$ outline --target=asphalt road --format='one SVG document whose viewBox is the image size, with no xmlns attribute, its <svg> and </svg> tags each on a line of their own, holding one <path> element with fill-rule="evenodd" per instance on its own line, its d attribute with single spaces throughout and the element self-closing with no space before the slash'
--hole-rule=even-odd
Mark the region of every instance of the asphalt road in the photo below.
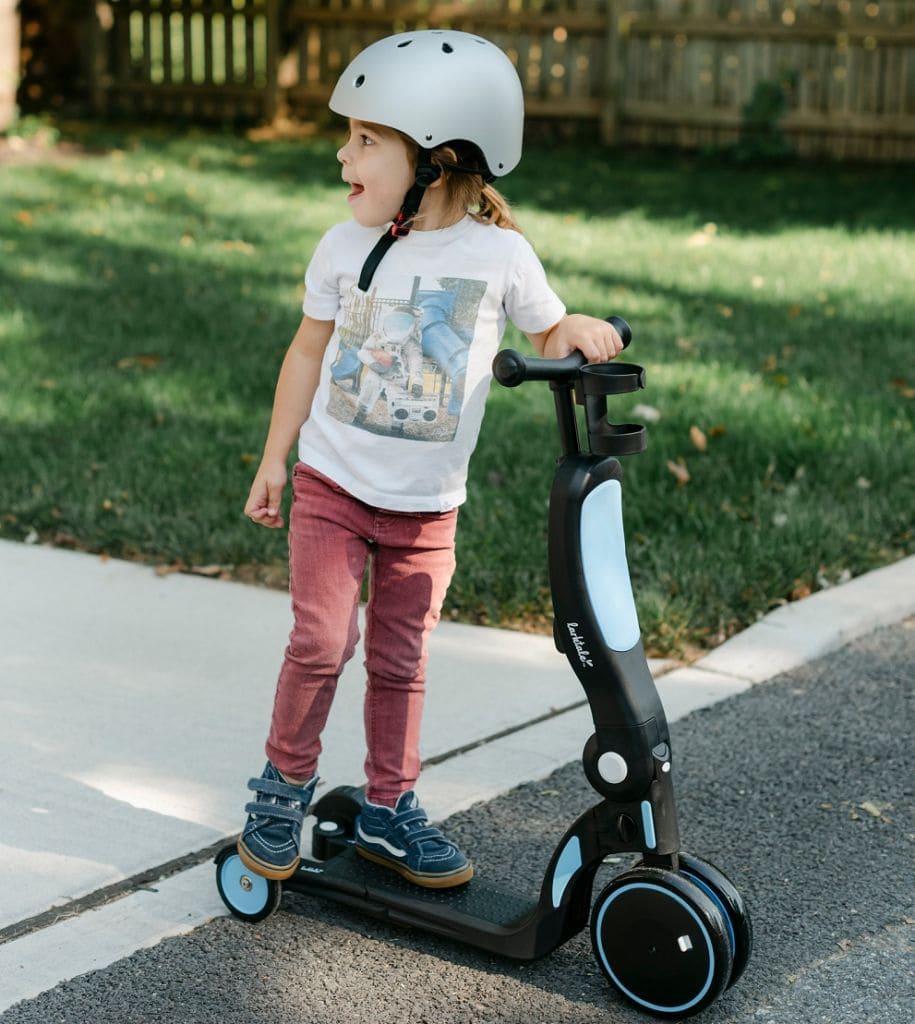
<svg viewBox="0 0 915 1024">
<path fill-rule="evenodd" d="M 756 936 L 755 954 L 742 980 L 698 1019 L 714 1024 L 909 1024 L 915 1009 L 915 910 L 913 696 L 915 689 L 915 620 L 910 620 L 681 721 L 672 726 L 678 803 L 684 848 L 723 867 L 751 908 Z M 593 958 L 586 932 L 540 962 L 520 965 L 413 932 L 362 919 L 353 913 L 303 897 L 286 894 L 281 912 L 256 927 L 225 918 L 59 987 L 0 1015 L 3 1024 L 47 1024 L 51 1022 L 289 1024 L 489 1024 L 611 1024 L 648 1019 L 614 999 Z M 475 859 L 478 871 L 533 895 L 556 840 L 593 796 L 576 763 L 548 778 L 451 818 L 447 827 Z"/>
</svg>

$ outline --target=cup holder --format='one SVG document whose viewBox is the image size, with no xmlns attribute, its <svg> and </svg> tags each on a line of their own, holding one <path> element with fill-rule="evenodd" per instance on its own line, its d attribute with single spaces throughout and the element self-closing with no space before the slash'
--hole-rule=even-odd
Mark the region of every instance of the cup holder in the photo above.
<svg viewBox="0 0 915 1024">
<path fill-rule="evenodd" d="M 647 448 L 647 431 L 644 425 L 632 423 L 612 424 L 604 418 L 595 428 L 588 430 L 590 450 L 595 454 L 617 456 L 639 454 Z"/>
<path fill-rule="evenodd" d="M 589 396 L 600 396 L 622 394 L 636 391 L 645 388 L 645 372 L 642 366 L 635 364 L 612 362 L 584 365 L 580 371 L 580 384 L 583 394 Z"/>
</svg>

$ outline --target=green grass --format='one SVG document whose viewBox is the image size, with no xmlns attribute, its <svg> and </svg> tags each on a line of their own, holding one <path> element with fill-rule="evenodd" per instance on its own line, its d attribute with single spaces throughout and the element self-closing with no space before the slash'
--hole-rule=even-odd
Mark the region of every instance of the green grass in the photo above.
<svg viewBox="0 0 915 1024">
<path fill-rule="evenodd" d="M 915 203 L 910 168 L 746 167 L 707 160 L 610 153 L 597 149 L 532 149 L 504 187 L 560 294 L 573 310 L 626 316 L 637 336 L 627 357 L 646 366 L 648 390 L 613 401 L 612 418 L 625 422 L 639 402 L 656 410 L 647 453 L 624 461 L 629 556 L 646 643 L 655 653 L 679 653 L 717 642 L 780 603 L 912 553 L 915 498 Z M 258 143 L 217 135 L 124 134 L 94 130 L 83 137 L 93 155 L 2 167 L 0 183 L 0 538 L 34 539 L 181 567 L 218 566 L 237 578 L 283 582 L 285 536 L 250 525 L 240 514 L 266 429 L 278 364 L 299 319 L 304 267 L 322 230 L 347 215 L 330 140 Z M 516 391 L 493 390 L 459 528 L 459 562 L 446 613 L 465 620 L 548 629 L 545 514 L 556 443 L 547 389 L 529 387 Z M 670 464 L 685 466 L 690 480 L 680 483 Z"/>
</svg>

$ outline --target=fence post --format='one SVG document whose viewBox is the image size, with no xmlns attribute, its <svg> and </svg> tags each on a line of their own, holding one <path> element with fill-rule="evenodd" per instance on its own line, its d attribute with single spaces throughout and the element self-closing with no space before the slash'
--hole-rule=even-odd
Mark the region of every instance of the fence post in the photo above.
<svg viewBox="0 0 915 1024">
<path fill-rule="evenodd" d="M 605 49 L 605 72 L 602 86 L 600 136 L 603 143 L 609 145 L 617 143 L 619 134 L 619 97 L 622 74 L 619 25 L 621 4 L 625 0 L 607 0 L 606 6 Z"/>
<path fill-rule="evenodd" d="M 16 112 L 16 95 L 19 82 L 20 58 L 20 26 L 17 0 L 0 0 L 0 131 L 6 130 L 14 120 Z"/>
<path fill-rule="evenodd" d="M 279 63 L 280 7 L 278 0 L 267 0 L 266 11 L 266 91 L 264 107 L 265 120 L 273 123 L 278 111 L 278 67 Z"/>
</svg>

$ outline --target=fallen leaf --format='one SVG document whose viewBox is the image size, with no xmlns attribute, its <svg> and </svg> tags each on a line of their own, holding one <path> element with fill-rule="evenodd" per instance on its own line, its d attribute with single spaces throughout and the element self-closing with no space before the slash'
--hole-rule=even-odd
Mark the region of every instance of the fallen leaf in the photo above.
<svg viewBox="0 0 915 1024">
<path fill-rule="evenodd" d="M 726 427 L 721 424 L 715 424 L 708 432 L 708 436 L 712 438 L 716 438 L 726 434 Z"/>
<path fill-rule="evenodd" d="M 237 252 L 247 255 L 255 254 L 256 250 L 253 245 L 242 240 L 229 240 L 221 243 L 221 247 L 224 251 Z"/>
<path fill-rule="evenodd" d="M 256 454 L 250 453 L 242 453 L 240 456 L 240 462 L 246 466 L 252 464 L 257 458 Z"/>
<path fill-rule="evenodd" d="M 140 354 L 123 358 L 117 362 L 118 369 L 128 369 L 137 366 L 148 369 L 155 368 L 159 366 L 161 362 L 161 356 L 150 354 Z"/>
<path fill-rule="evenodd" d="M 196 575 L 210 577 L 218 577 L 225 571 L 225 567 L 217 564 L 199 566 L 195 565 L 190 567 L 190 572 Z"/>
<path fill-rule="evenodd" d="M 857 806 L 872 817 L 884 823 L 890 823 L 891 819 L 888 818 L 884 812 L 892 809 L 893 805 L 888 803 L 884 804 L 878 804 L 872 801 L 864 801 Z"/>
<path fill-rule="evenodd" d="M 162 577 L 168 576 L 172 574 L 184 571 L 187 567 L 183 562 L 179 561 L 168 565 L 164 564 L 156 566 L 155 571 L 156 575 Z"/>
<path fill-rule="evenodd" d="M 796 319 L 801 313 L 801 307 L 797 304 L 792 304 L 788 309 L 787 314 L 789 319 Z"/>
<path fill-rule="evenodd" d="M 851 949 L 853 944 L 852 941 L 846 938 L 838 940 L 837 944 L 840 949 L 847 951 Z"/>
<path fill-rule="evenodd" d="M 685 486 L 691 479 L 689 471 L 682 461 L 676 462 L 672 460 L 668 460 L 666 464 L 667 468 L 675 477 L 679 486 Z"/>
<path fill-rule="evenodd" d="M 694 425 L 690 429 L 690 438 L 695 448 L 700 451 L 703 452 L 707 450 L 707 439 L 705 434 L 698 426 Z"/>
<path fill-rule="evenodd" d="M 725 305 L 718 304 L 716 308 L 721 316 L 724 318 L 731 318 L 734 311 L 732 307 Z"/>
<path fill-rule="evenodd" d="M 812 594 L 812 590 L 810 586 L 806 581 L 798 579 L 795 583 L 790 595 L 791 600 L 795 601 L 804 599 Z"/>
<path fill-rule="evenodd" d="M 28 227 L 33 226 L 34 218 L 31 212 L 27 210 L 20 210 L 15 215 L 15 220 L 21 224 Z"/>
</svg>

